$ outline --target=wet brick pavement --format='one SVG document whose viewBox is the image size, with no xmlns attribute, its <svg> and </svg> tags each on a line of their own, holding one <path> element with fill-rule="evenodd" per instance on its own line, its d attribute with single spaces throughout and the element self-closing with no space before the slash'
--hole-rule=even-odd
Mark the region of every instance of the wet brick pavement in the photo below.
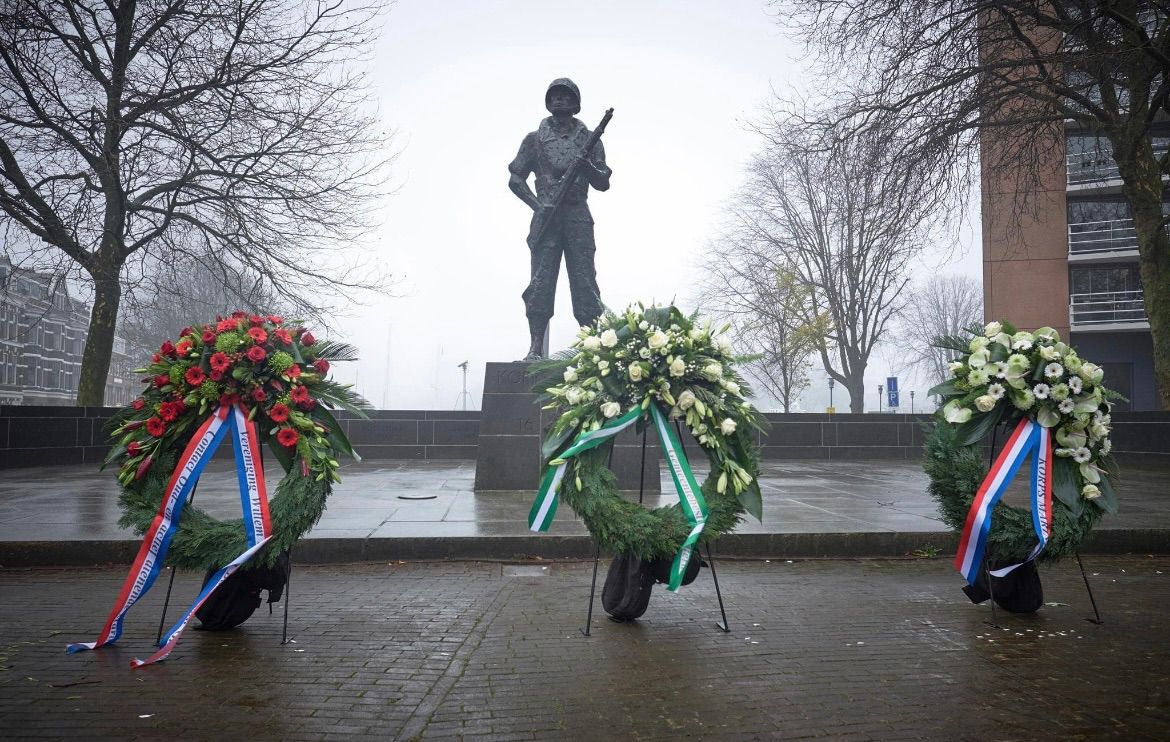
<svg viewBox="0 0 1170 742">
<path fill-rule="evenodd" d="M 718 566 L 733 633 L 715 631 L 718 609 L 708 573 L 675 596 L 658 587 L 642 622 L 617 626 L 595 612 L 592 638 L 580 637 L 590 579 L 589 563 L 504 564 L 463 562 L 300 567 L 293 574 L 292 633 L 297 643 L 280 647 L 280 613 L 259 612 L 239 630 L 221 633 L 189 631 L 168 662 L 133 672 L 127 661 L 149 651 L 166 585 L 161 582 L 130 614 L 120 646 L 72 656 L 63 653 L 65 642 L 94 639 L 126 570 L 0 570 L 0 738 L 55 737 L 158 739 L 330 739 L 348 735 L 382 739 L 584 739 L 773 738 L 985 740 L 1165 739 L 1170 736 L 1170 557 L 1108 557 L 1086 560 L 1106 625 L 1087 623 L 1092 613 L 1074 561 L 1052 565 L 1043 571 L 1048 606 L 1032 617 L 1000 614 L 1003 630 L 988 627 L 989 609 L 967 603 L 948 560 L 719 562 Z M 175 584 L 179 602 L 192 599 L 199 577 L 184 573 Z"/>
</svg>

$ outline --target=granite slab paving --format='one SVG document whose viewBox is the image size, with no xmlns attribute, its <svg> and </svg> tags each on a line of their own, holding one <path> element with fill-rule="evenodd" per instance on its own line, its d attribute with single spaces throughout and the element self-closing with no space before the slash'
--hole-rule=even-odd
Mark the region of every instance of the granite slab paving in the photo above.
<svg viewBox="0 0 1170 742">
<path fill-rule="evenodd" d="M 582 557 L 594 553 L 585 527 L 569 507 L 561 508 L 548 534 L 529 533 L 526 520 L 534 491 L 474 492 L 474 461 L 368 461 L 347 465 L 320 521 L 297 546 L 300 562 L 323 563 L 374 559 L 459 557 L 463 558 Z M 830 462 L 810 461 L 764 462 L 761 473 L 765 520 L 747 519 L 718 546 L 725 554 L 744 557 L 897 556 L 916 550 L 952 551 L 955 539 L 940 520 L 927 490 L 928 480 L 917 462 L 885 461 Z M 114 476 L 88 465 L 0 470 L 0 566 L 42 566 L 128 561 L 136 549 L 137 536 L 119 525 L 118 490 Z M 1118 487 L 1122 512 L 1104 519 L 1087 551 L 1170 553 L 1170 469 L 1129 467 Z M 195 495 L 195 505 L 220 518 L 238 518 L 239 504 L 235 476 L 228 461 L 214 461 L 203 475 Z M 648 508 L 675 502 L 667 470 L 658 470 L 663 493 L 644 497 Z M 1010 501 L 1025 502 L 1022 476 L 1005 497 Z M 281 472 L 271 463 L 266 470 L 270 484 L 280 480 Z"/>
<path fill-rule="evenodd" d="M 1047 605 L 1031 615 L 999 614 L 999 628 L 989 627 L 990 610 L 967 602 L 947 559 L 719 562 L 718 575 L 732 633 L 714 628 L 719 612 L 709 570 L 675 595 L 657 587 L 641 621 L 616 625 L 596 610 L 588 639 L 577 631 L 585 621 L 591 571 L 589 563 L 524 564 L 453 562 L 301 567 L 292 573 L 290 627 L 295 642 L 281 646 L 281 614 L 261 610 L 239 628 L 225 633 L 189 630 L 166 663 L 131 671 L 129 661 L 150 652 L 164 593 L 156 587 L 129 613 L 121 641 L 103 650 L 66 656 L 65 643 L 94 639 L 124 576 L 124 569 L 0 569 L 0 734 L 4 739 L 283 740 L 676 740 L 680 739 L 955 740 L 1165 740 L 1170 730 L 1170 556 L 1101 556 L 1086 560 L 1104 625 L 1086 622 L 1093 613 L 1075 562 L 1066 560 L 1042 569 Z M 188 600 L 199 587 L 198 575 L 180 574 L 175 593 Z"/>
</svg>

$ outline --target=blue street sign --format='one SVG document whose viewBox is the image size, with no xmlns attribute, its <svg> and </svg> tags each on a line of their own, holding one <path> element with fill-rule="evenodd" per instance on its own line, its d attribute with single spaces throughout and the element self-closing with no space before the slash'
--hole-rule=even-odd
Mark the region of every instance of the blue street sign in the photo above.
<svg viewBox="0 0 1170 742">
<path fill-rule="evenodd" d="M 886 387 L 888 398 L 888 406 L 891 408 L 897 408 L 899 405 L 899 400 L 898 381 L 897 377 L 887 377 L 886 383 Z"/>
<path fill-rule="evenodd" d="M 888 393 L 888 407 L 893 408 L 899 407 L 899 394 L 896 390 Z"/>
</svg>

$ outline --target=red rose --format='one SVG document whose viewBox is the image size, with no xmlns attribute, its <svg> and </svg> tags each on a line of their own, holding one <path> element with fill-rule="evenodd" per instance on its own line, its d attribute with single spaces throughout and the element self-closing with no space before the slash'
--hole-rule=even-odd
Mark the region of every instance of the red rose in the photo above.
<svg viewBox="0 0 1170 742">
<path fill-rule="evenodd" d="M 184 378 L 187 383 L 192 386 L 199 386 L 204 382 L 206 375 L 204 371 L 199 367 L 193 366 L 186 371 Z"/>
<path fill-rule="evenodd" d="M 189 326 L 182 329 L 179 335 L 181 338 L 194 333 L 194 329 Z"/>
<path fill-rule="evenodd" d="M 264 322 L 263 318 L 257 315 L 253 315 L 249 318 L 252 325 L 256 326 L 260 325 Z"/>
<path fill-rule="evenodd" d="M 175 347 L 170 340 L 164 341 L 160 348 L 160 354 L 171 357 L 175 357 L 176 353 Z"/>
<path fill-rule="evenodd" d="M 211 380 L 216 382 L 221 381 L 224 377 L 224 372 L 218 369 L 214 369 L 210 372 L 209 376 Z"/>
<path fill-rule="evenodd" d="M 132 402 L 132 406 L 134 410 L 142 410 L 145 406 L 145 400 L 141 398 L 137 398 Z"/>
<path fill-rule="evenodd" d="M 161 374 L 156 376 L 155 375 L 153 382 L 156 387 L 161 388 L 166 385 L 170 383 L 169 375 L 165 374 Z"/>
<path fill-rule="evenodd" d="M 290 399 L 297 404 L 309 401 L 311 397 L 306 387 L 302 386 L 294 386 L 290 392 Z"/>
<path fill-rule="evenodd" d="M 279 325 L 283 323 L 283 317 L 276 315 L 269 315 L 267 318 L 269 322 L 275 325 Z"/>
<path fill-rule="evenodd" d="M 268 340 L 268 334 L 262 327 L 253 327 L 249 329 L 247 334 L 257 343 L 262 343 Z"/>
<path fill-rule="evenodd" d="M 261 346 L 252 346 L 247 351 L 245 355 L 250 360 L 255 363 L 261 363 L 266 359 L 267 355 L 266 351 Z"/>
<path fill-rule="evenodd" d="M 262 387 L 257 387 L 253 389 L 251 395 L 252 399 L 257 402 L 263 402 L 268 398 Z"/>
<path fill-rule="evenodd" d="M 299 434 L 295 429 L 289 428 L 281 428 L 277 434 L 277 440 L 282 446 L 291 448 L 295 446 L 299 438 Z"/>
<path fill-rule="evenodd" d="M 176 351 L 179 356 L 186 356 L 191 351 L 192 343 L 189 339 L 184 339 L 176 344 Z"/>
<path fill-rule="evenodd" d="M 285 374 L 288 378 L 292 379 L 296 379 L 300 377 L 302 371 L 299 365 L 295 364 L 286 369 Z"/>
<path fill-rule="evenodd" d="M 209 362 L 213 370 L 222 372 L 227 370 L 231 365 L 231 360 L 227 354 L 222 352 L 216 352 L 210 357 Z"/>
<path fill-rule="evenodd" d="M 330 365 L 328 361 L 324 359 L 318 359 L 313 365 L 315 369 L 319 374 L 323 375 L 327 374 L 330 368 Z"/>
<path fill-rule="evenodd" d="M 273 406 L 269 412 L 269 416 L 274 422 L 281 423 L 285 422 L 288 419 L 290 412 L 289 408 L 283 403 L 278 403 Z"/>
<path fill-rule="evenodd" d="M 281 329 L 275 329 L 272 334 L 285 346 L 291 345 L 293 341 L 291 334 L 287 330 Z"/>
<path fill-rule="evenodd" d="M 175 402 L 164 402 L 160 404 L 159 415 L 165 422 L 173 422 L 178 416 L 181 410 Z"/>
<path fill-rule="evenodd" d="M 202 338 L 204 343 L 209 345 L 215 342 L 217 336 L 214 330 L 209 328 L 204 330 L 202 334 Z"/>
<path fill-rule="evenodd" d="M 131 457 L 135 456 L 139 454 L 141 450 L 141 444 L 137 441 L 131 441 L 127 447 L 127 452 Z"/>
<path fill-rule="evenodd" d="M 158 417 L 152 417 L 146 421 L 146 427 L 149 434 L 155 437 L 160 437 L 165 433 L 166 427 L 165 423 Z"/>
<path fill-rule="evenodd" d="M 306 346 L 310 346 L 314 345 L 316 341 L 313 335 L 309 332 L 305 332 L 300 339 L 302 344 Z"/>
<path fill-rule="evenodd" d="M 232 313 L 232 318 L 237 319 L 248 317 L 246 312 L 237 310 Z"/>
<path fill-rule="evenodd" d="M 240 400 L 239 395 L 233 392 L 229 392 L 221 395 L 219 402 L 221 405 L 230 407 L 236 405 Z"/>
</svg>

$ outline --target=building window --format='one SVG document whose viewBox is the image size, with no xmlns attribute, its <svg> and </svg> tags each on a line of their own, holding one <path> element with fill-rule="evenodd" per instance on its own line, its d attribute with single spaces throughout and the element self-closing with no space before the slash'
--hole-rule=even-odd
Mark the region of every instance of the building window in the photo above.
<svg viewBox="0 0 1170 742">
<path fill-rule="evenodd" d="M 1126 264 L 1122 265 L 1102 265 L 1070 268 L 1070 285 L 1072 294 L 1111 294 L 1141 291 L 1139 270 L 1137 264 Z"/>
</svg>

